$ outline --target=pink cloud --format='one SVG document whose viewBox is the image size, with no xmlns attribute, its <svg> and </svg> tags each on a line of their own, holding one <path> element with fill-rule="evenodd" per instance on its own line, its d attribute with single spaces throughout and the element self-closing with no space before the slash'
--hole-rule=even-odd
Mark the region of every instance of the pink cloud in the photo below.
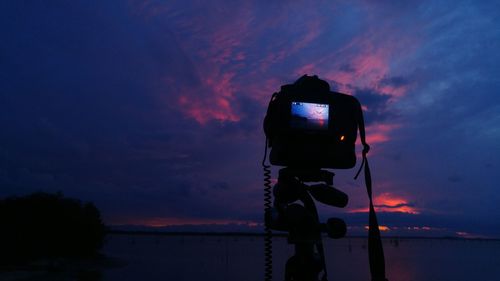
<svg viewBox="0 0 500 281">
<path fill-rule="evenodd" d="M 181 87 L 177 101 L 184 115 L 203 125 L 212 120 L 237 122 L 242 118 L 240 110 L 235 102 L 238 95 L 243 95 L 262 104 L 266 104 L 272 92 L 279 90 L 279 86 L 287 81 L 274 81 L 266 74 L 277 66 L 284 67 L 283 72 L 287 71 L 288 64 L 295 65 L 298 58 L 309 62 L 291 70 L 297 77 L 304 74 L 318 74 L 322 78 L 336 82 L 342 91 L 349 93 L 355 88 L 370 88 L 394 98 L 403 96 L 408 88 L 387 85 L 382 82 L 391 74 L 391 61 L 406 48 L 409 40 L 404 39 L 392 40 L 401 35 L 397 30 L 369 30 L 342 45 L 338 45 L 329 53 L 319 53 L 306 60 L 301 52 L 309 48 L 322 46 L 320 40 L 327 29 L 328 18 L 322 17 L 319 9 L 307 9 L 307 16 L 310 20 L 303 22 L 298 22 L 290 18 L 289 10 L 300 8 L 296 5 L 283 5 L 283 12 L 270 16 L 261 17 L 259 7 L 249 4 L 244 7 L 231 7 L 231 9 L 217 9 L 212 5 L 198 4 L 196 9 L 210 9 L 197 17 L 179 16 L 175 9 L 175 2 L 170 5 L 160 5 L 145 1 L 134 2 L 137 10 L 148 15 L 162 12 L 169 19 L 169 23 L 183 53 L 187 56 L 200 85 L 193 89 L 191 85 Z M 389 131 L 378 131 L 369 136 L 374 143 L 388 141 Z M 276 39 L 269 39 L 269 30 L 273 30 Z M 266 88 L 270 80 L 273 85 Z M 341 66 L 348 65 L 349 71 Z M 172 78 L 174 84 L 180 83 Z M 329 5 L 323 8 L 333 8 Z M 190 10 L 184 12 L 189 15 Z"/>
<path fill-rule="evenodd" d="M 388 124 L 379 123 L 368 126 L 366 129 L 367 135 L 366 134 L 367 142 L 370 144 L 376 144 L 385 142 L 389 141 L 391 136 L 391 132 L 395 129 L 399 128 L 401 126 L 398 124 Z"/>
<path fill-rule="evenodd" d="M 280 48 L 276 49 L 271 52 L 261 60 L 259 62 L 259 68 L 261 72 L 265 72 L 272 66 L 284 61 L 286 59 L 290 58 L 297 59 L 298 53 L 318 39 L 321 34 L 322 28 L 321 29 L 322 22 L 317 19 L 308 21 L 304 24 L 303 29 L 299 34 L 299 38 L 294 39 L 286 44 L 280 44 Z M 307 72 L 295 71 L 295 72 L 299 77 L 313 69 L 312 64 L 310 64 L 308 69 L 303 69 Z"/>
<path fill-rule="evenodd" d="M 183 94 L 179 96 L 178 103 L 184 114 L 202 124 L 204 124 L 210 120 L 225 121 L 239 121 L 240 119 L 236 109 L 233 104 L 235 90 L 231 80 L 235 74 L 230 73 L 226 73 L 221 75 L 215 74 L 211 74 L 202 80 L 202 86 L 194 89 L 190 89 L 186 88 Z"/>
<path fill-rule="evenodd" d="M 241 86 L 236 79 L 236 73 L 243 67 L 242 63 L 247 60 L 246 50 L 242 47 L 247 36 L 247 31 L 253 15 L 246 9 L 240 8 L 233 13 L 229 13 L 223 9 L 214 11 L 196 18 L 186 18 L 176 19 L 174 24 L 177 28 L 174 32 L 181 48 L 183 53 L 187 56 L 191 64 L 190 66 L 195 74 L 195 83 L 184 83 L 175 78 L 176 73 L 164 79 L 168 88 L 178 88 L 177 102 L 181 111 L 186 117 L 191 118 L 203 125 L 213 120 L 236 122 L 241 119 L 240 113 L 236 99 L 236 93 L 241 90 Z M 183 36 L 183 34 L 193 34 L 189 37 Z"/>
<path fill-rule="evenodd" d="M 407 87 L 401 87 L 389 86 L 384 83 L 386 78 L 391 76 L 390 69 L 390 63 L 393 59 L 391 49 L 396 47 L 389 45 L 376 46 L 368 42 L 360 42 L 362 50 L 358 53 L 353 53 L 347 58 L 336 64 L 333 70 L 327 72 L 325 76 L 328 80 L 335 81 L 339 86 L 341 91 L 349 93 L 355 88 L 365 88 L 372 89 L 385 95 L 389 95 L 393 98 L 398 98 L 402 96 L 406 93 Z"/>
<path fill-rule="evenodd" d="M 316 65 L 312 63 L 310 63 L 299 67 L 295 72 L 296 76 L 300 77 L 301 76 L 305 74 L 311 75 L 316 73 L 315 68 L 316 70 Z"/>
</svg>

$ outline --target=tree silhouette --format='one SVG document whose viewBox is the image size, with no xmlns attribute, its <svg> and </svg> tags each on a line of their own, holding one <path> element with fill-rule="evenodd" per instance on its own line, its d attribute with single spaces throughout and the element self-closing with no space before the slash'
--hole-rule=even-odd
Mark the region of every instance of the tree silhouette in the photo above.
<svg viewBox="0 0 500 281">
<path fill-rule="evenodd" d="M 42 192 L 38 192 L 24 197 L 11 197 L 0 201 L 0 263 L 13 263 L 24 262 L 40 258 L 69 257 L 87 257 L 95 255 L 102 246 L 105 234 L 105 227 L 101 220 L 99 210 L 91 203 L 83 203 L 79 200 L 63 197 L 62 193 L 51 194 Z"/>
</svg>

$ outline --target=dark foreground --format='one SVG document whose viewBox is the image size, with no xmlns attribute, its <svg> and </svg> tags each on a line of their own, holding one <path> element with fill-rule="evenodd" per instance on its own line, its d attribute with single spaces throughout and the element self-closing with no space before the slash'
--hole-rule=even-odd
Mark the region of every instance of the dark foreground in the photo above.
<svg viewBox="0 0 500 281">
<path fill-rule="evenodd" d="M 0 280 L 90 280 L 97 281 L 148 280 L 193 280 L 218 281 L 229 280 L 248 281 L 263 280 L 263 238 L 258 236 L 173 236 L 113 234 L 108 236 L 103 252 L 108 257 L 92 262 L 86 261 L 66 264 L 77 268 L 72 271 L 61 267 L 55 272 L 24 270 L 0 272 Z M 440 239 L 403 239 L 384 239 L 388 279 L 393 281 L 500 280 L 500 241 L 486 240 Z M 325 247 L 329 280 L 362 281 L 369 280 L 369 271 L 367 257 L 366 238 L 345 238 L 338 240 L 325 240 Z M 284 263 L 293 253 L 293 247 L 287 244 L 285 238 L 278 237 L 274 239 L 273 257 L 274 280 L 283 280 Z"/>
</svg>

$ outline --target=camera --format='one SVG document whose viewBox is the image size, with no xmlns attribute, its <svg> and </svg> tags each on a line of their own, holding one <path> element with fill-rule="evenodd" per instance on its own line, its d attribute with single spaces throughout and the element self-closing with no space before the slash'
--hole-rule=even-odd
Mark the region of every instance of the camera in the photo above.
<svg viewBox="0 0 500 281">
<path fill-rule="evenodd" d="M 280 92 L 273 94 L 264 122 L 264 131 L 268 140 L 268 145 L 271 149 L 270 156 L 271 165 L 308 168 L 319 168 L 348 169 L 354 167 L 356 163 L 355 145 L 359 121 L 362 116 L 361 105 L 355 97 L 349 95 L 331 91 L 328 83 L 315 76 L 303 75 L 295 83 L 282 86 Z"/>
<path fill-rule="evenodd" d="M 354 167 L 356 163 L 355 145 L 359 128 L 361 142 L 363 146 L 362 162 L 355 178 L 364 170 L 366 188 L 369 200 L 369 260 L 372 280 L 386 280 L 385 275 L 385 263 L 380 233 L 372 198 L 372 182 L 367 156 L 370 147 L 366 142 L 365 129 L 361 105 L 355 97 L 330 90 L 329 84 L 315 76 L 304 75 L 292 84 L 283 85 L 279 92 L 272 95 L 264 121 L 264 132 L 266 136 L 266 146 L 262 164 L 264 171 L 264 188 L 265 268 L 265 281 L 272 280 L 272 230 L 288 232 L 288 242 L 295 245 L 295 254 L 288 259 L 285 268 L 285 280 L 319 281 L 318 274 L 323 271 L 322 281 L 327 280 L 327 270 L 321 234 L 326 232 L 330 238 L 338 239 L 345 236 L 347 227 L 341 218 L 331 218 L 325 223 L 321 223 L 316 206 L 315 201 L 331 206 L 342 208 L 348 204 L 348 195 L 333 186 L 334 173 L 325 169 L 349 169 Z M 270 148 L 269 160 L 272 165 L 285 167 L 280 169 L 277 183 L 272 187 L 270 166 L 265 164 L 268 148 Z M 314 182 L 320 184 L 308 184 Z"/>
</svg>

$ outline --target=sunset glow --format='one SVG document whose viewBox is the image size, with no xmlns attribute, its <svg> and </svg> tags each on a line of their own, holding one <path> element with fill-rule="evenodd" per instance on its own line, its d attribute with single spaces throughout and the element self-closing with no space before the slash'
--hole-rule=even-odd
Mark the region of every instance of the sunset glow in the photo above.
<svg viewBox="0 0 500 281">
<path fill-rule="evenodd" d="M 374 198 L 374 204 L 376 212 L 394 212 L 405 213 L 415 215 L 421 213 L 418 209 L 410 204 L 408 200 L 400 196 L 394 195 L 390 193 L 382 193 Z M 364 213 L 369 212 L 368 207 L 364 208 L 352 209 L 347 212 L 355 213 L 364 212 Z"/>
<path fill-rule="evenodd" d="M 112 224 L 117 225 L 138 225 L 154 227 L 163 227 L 185 225 L 243 225 L 251 227 L 256 227 L 262 224 L 260 222 L 237 220 L 211 219 L 191 218 L 180 218 L 170 217 L 166 218 L 160 217 L 155 218 L 133 219 L 128 219 L 120 221 L 116 221 Z"/>
<path fill-rule="evenodd" d="M 385 232 L 392 230 L 387 226 L 383 225 L 379 225 L 379 230 Z M 369 230 L 370 227 L 367 224 L 365 227 L 366 230 Z"/>
</svg>

